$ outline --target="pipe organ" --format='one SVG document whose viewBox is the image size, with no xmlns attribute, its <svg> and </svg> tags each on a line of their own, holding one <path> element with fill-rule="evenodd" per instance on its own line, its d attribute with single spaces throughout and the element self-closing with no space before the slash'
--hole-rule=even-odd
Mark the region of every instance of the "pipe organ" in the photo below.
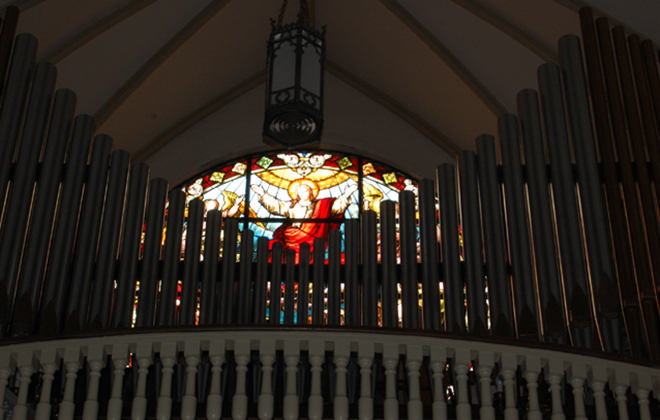
<svg viewBox="0 0 660 420">
<path fill-rule="evenodd" d="M 4 80 L 0 118 L 0 420 L 9 406 L 14 419 L 45 418 L 56 412 L 62 418 L 196 418 L 351 418 L 516 419 L 523 410 L 529 418 L 659 418 L 660 364 L 659 288 L 660 280 L 660 78 L 653 44 L 593 16 L 587 7 L 580 12 L 583 39 L 567 34 L 559 43 L 560 64 L 546 63 L 538 69 L 538 89 L 518 93 L 518 115 L 501 115 L 497 137 L 485 134 L 476 139 L 476 151 L 461 151 L 456 165 L 439 165 L 436 180 L 420 180 L 418 192 L 402 191 L 398 203 L 383 201 L 379 217 L 371 209 L 345 224 L 345 231 L 301 246 L 300 255 L 253 235 L 216 209 L 205 214 L 201 200 L 186 203 L 185 194 L 160 178 L 150 179 L 148 166 L 133 162 L 127 151 L 112 151 L 112 138 L 94 132 L 93 118 L 75 114 L 75 93 L 65 89 L 55 90 L 56 68 L 48 63 L 35 64 L 37 40 L 30 34 L 14 35 L 18 11 L 9 7 L 0 34 L 0 80 Z M 186 221 L 186 246 L 180 241 Z M 300 309 L 311 307 L 311 318 Z"/>
</svg>

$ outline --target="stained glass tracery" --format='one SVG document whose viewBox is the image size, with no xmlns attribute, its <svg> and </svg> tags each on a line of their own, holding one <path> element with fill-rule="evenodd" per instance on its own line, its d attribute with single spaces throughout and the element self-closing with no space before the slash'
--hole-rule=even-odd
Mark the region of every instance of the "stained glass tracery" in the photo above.
<svg viewBox="0 0 660 420">
<path fill-rule="evenodd" d="M 181 188 L 186 194 L 187 204 L 194 200 L 202 200 L 206 211 L 218 209 L 224 218 L 238 218 L 240 230 L 249 229 L 254 232 L 254 238 L 266 237 L 272 244 L 280 241 L 285 249 L 292 248 L 298 251 L 303 243 L 313 244 L 314 239 L 320 237 L 327 239 L 328 232 L 333 229 L 344 230 L 344 219 L 358 219 L 362 210 L 380 211 L 380 203 L 385 200 L 398 201 L 399 191 L 409 190 L 416 193 L 417 185 L 413 178 L 377 162 L 359 157 L 321 151 L 299 152 L 284 151 L 278 153 L 258 155 L 220 165 L 207 172 L 188 181 Z"/>
</svg>

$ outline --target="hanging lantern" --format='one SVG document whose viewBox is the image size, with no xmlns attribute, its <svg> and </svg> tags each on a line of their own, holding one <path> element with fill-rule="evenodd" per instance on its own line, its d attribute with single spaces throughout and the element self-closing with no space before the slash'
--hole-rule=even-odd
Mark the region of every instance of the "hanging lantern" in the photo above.
<svg viewBox="0 0 660 420">
<path fill-rule="evenodd" d="M 320 141 L 323 124 L 323 94 L 325 47 L 325 28 L 319 32 L 310 25 L 309 13 L 304 0 L 302 0 L 298 22 L 283 25 L 282 20 L 286 6 L 286 0 L 283 5 L 277 23 L 271 20 L 272 30 L 268 43 L 268 52 L 267 56 L 268 72 L 265 115 L 263 131 L 264 138 L 290 149 Z"/>
</svg>

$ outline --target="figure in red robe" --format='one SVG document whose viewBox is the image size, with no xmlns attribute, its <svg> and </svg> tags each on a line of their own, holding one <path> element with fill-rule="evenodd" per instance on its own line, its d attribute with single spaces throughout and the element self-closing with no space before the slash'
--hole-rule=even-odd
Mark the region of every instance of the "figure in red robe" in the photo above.
<svg viewBox="0 0 660 420">
<path fill-rule="evenodd" d="M 259 196 L 259 201 L 270 213 L 294 219 L 322 219 L 341 218 L 350 203 L 350 198 L 358 188 L 357 184 L 348 186 L 342 195 L 336 198 L 327 198 L 316 200 L 319 191 L 319 187 L 314 181 L 304 178 L 292 182 L 288 189 L 292 202 L 284 202 L 266 193 L 261 185 L 251 185 L 252 190 Z M 331 223 L 299 222 L 285 222 L 275 230 L 270 244 L 272 249 L 273 243 L 282 243 L 284 249 L 294 249 L 299 255 L 300 247 L 304 242 L 310 245 L 310 251 L 313 252 L 313 243 L 316 238 L 322 238 L 327 239 L 330 230 L 337 228 L 337 224 Z"/>
</svg>

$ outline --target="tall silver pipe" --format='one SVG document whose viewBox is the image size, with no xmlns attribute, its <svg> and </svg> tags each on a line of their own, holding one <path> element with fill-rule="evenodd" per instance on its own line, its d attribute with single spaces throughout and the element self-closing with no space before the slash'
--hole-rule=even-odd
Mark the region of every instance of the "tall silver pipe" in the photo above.
<svg viewBox="0 0 660 420">
<path fill-rule="evenodd" d="M 175 305 L 177 294 L 179 275 L 179 268 L 181 257 L 182 236 L 186 198 L 185 193 L 179 189 L 175 189 L 170 192 L 166 223 L 167 231 L 163 256 L 163 270 L 160 296 L 156 313 L 156 326 L 167 326 L 174 325 L 176 316 Z"/>
<path fill-rule="evenodd" d="M 402 279 L 402 293 L 403 317 L 402 324 L 404 328 L 419 328 L 419 306 L 417 268 L 417 237 L 415 199 L 414 193 L 410 191 L 402 191 L 399 195 L 400 225 L 401 265 L 403 274 Z"/>
<path fill-rule="evenodd" d="M 576 161 L 581 206 L 584 216 L 583 220 L 589 258 L 589 265 L 594 298 L 601 300 L 601 283 L 608 282 L 606 291 L 615 292 L 606 298 L 613 305 L 604 305 L 605 301 L 599 302 L 600 313 L 610 319 L 607 326 L 603 325 L 601 331 L 607 351 L 621 351 L 621 343 L 613 332 L 618 329 L 620 313 L 619 299 L 616 295 L 616 277 L 613 264 L 604 198 L 600 180 L 588 95 L 579 38 L 574 35 L 566 35 L 559 40 L 559 52 L 573 141 L 573 149 Z M 617 318 L 616 325 L 611 324 Z"/>
<path fill-rule="evenodd" d="M 466 289 L 469 333 L 484 335 L 488 333 L 488 321 L 485 288 L 483 249 L 478 192 L 476 154 L 471 151 L 462 151 L 459 155 L 459 167 L 463 241 L 464 245 L 464 255 L 466 278 Z"/>
<path fill-rule="evenodd" d="M 22 119 L 27 101 L 28 91 L 34 68 L 37 48 L 37 40 L 32 34 L 21 34 L 16 37 L 12 59 L 6 83 L 0 111 L 0 216 L 4 206 L 10 171 Z M 0 217 L 0 222 L 4 218 Z"/>
<path fill-rule="evenodd" d="M 282 274 L 282 269 L 283 247 L 281 243 L 277 242 L 272 244 L 272 260 L 271 265 L 270 288 L 269 321 L 270 324 L 280 324 L 281 314 L 281 296 Z"/>
<path fill-rule="evenodd" d="M 376 269 L 377 269 L 377 253 L 376 244 L 377 240 L 376 219 L 376 213 L 370 209 L 362 213 L 362 287 L 362 325 L 371 326 L 378 326 L 378 310 L 377 306 L 378 296 L 378 289 Z"/>
<path fill-rule="evenodd" d="M 130 155 L 124 151 L 115 151 L 112 155 L 104 206 L 103 219 L 99 243 L 90 310 L 88 321 L 88 328 L 99 329 L 108 327 L 110 318 L 110 308 L 114 287 L 114 270 L 117 257 L 122 215 L 125 201 Z"/>
<path fill-rule="evenodd" d="M 399 322 L 398 315 L 398 308 L 397 304 L 398 296 L 397 286 L 398 282 L 397 265 L 397 250 L 396 211 L 396 202 L 387 200 L 381 202 L 380 209 L 380 251 L 382 274 L 381 296 L 382 302 L 382 325 L 385 327 L 397 327 Z"/>
<path fill-rule="evenodd" d="M 30 221 L 24 259 L 22 265 L 16 297 L 16 313 L 31 314 L 31 319 L 26 319 L 22 321 L 15 317 L 12 321 L 12 335 L 22 335 L 29 334 L 38 316 L 39 293 L 41 289 L 51 236 L 64 159 L 71 128 L 76 99 L 72 91 L 68 90 L 58 90 L 55 96 L 48 137 L 46 143 L 42 165 L 37 182 L 32 217 Z M 18 306 L 25 306 L 22 310 Z M 90 144 L 87 137 L 87 146 Z"/>
<path fill-rule="evenodd" d="M 341 295 L 340 275 L 341 265 L 341 232 L 338 230 L 330 230 L 328 238 L 328 312 L 328 325 L 332 325 L 339 326 L 341 317 L 340 313 Z"/>
<path fill-rule="evenodd" d="M 440 220 L 442 243 L 443 271 L 443 279 L 445 310 L 445 331 L 458 332 L 465 332 L 465 317 L 463 293 L 464 281 L 460 269 L 460 257 L 456 186 L 456 174 L 454 165 L 444 164 L 437 167 L 437 180 L 438 196 L 440 204 Z"/>
<path fill-rule="evenodd" d="M 118 273 L 116 279 L 117 283 L 111 317 L 111 325 L 116 328 L 131 328 L 133 310 L 135 299 L 137 272 L 137 263 L 140 256 L 140 243 L 144 219 L 146 195 L 149 176 L 149 167 L 143 163 L 134 163 L 130 170 L 126 209 L 124 216 Z"/>
<path fill-rule="evenodd" d="M 266 323 L 266 306 L 268 275 L 269 241 L 267 237 L 260 237 L 257 242 L 257 256 L 256 279 L 254 290 L 253 307 L 253 313 L 252 324 L 262 324 Z"/>
<path fill-rule="evenodd" d="M 168 187 L 168 182 L 160 177 L 150 181 L 146 218 L 146 228 L 142 256 L 142 263 L 140 273 L 140 285 L 137 312 L 136 326 L 152 326 L 154 322 L 155 311 L 159 280 L 158 269 L 162 247 L 162 243 L 164 219 L 164 212 Z"/>
<path fill-rule="evenodd" d="M 592 316 L 585 266 L 584 265 L 581 232 L 573 172 L 571 154 L 566 123 L 559 69 L 557 65 L 548 63 L 539 67 L 538 77 L 546 131 L 552 178 L 552 184 L 555 206 L 559 244 L 567 305 L 577 345 L 584 347 L 591 347 L 591 334 L 587 331 L 583 334 L 578 334 L 574 329 L 590 328 L 581 325 L 590 325 Z M 587 337 L 585 341 L 580 340 L 581 335 Z"/>
<path fill-rule="evenodd" d="M 532 269 L 526 208 L 518 134 L 518 126 L 517 119 L 513 114 L 502 115 L 498 120 L 503 166 L 508 231 L 510 252 L 510 261 L 513 273 L 514 294 L 516 305 L 517 331 L 518 336 L 522 338 L 538 338 L 537 306 L 534 273 Z"/>
<path fill-rule="evenodd" d="M 326 283 L 325 272 L 325 252 L 326 244 L 324 238 L 315 238 L 313 245 L 313 279 L 312 302 L 312 324 L 319 325 L 324 324 L 324 291 Z"/>
<path fill-rule="evenodd" d="M 204 210 L 204 203 L 200 200 L 196 199 L 189 202 L 185 238 L 185 248 L 182 277 L 181 279 L 182 285 L 179 325 L 194 325 L 197 299 L 198 279 L 198 273 L 201 250 L 202 230 Z"/>
<path fill-rule="evenodd" d="M 345 325 L 360 325 L 360 298 L 358 285 L 359 281 L 359 274 L 358 270 L 359 258 L 359 230 L 360 228 L 358 219 L 350 219 L 345 221 L 345 261 L 344 265 L 345 275 L 344 281 L 345 289 Z"/>
<path fill-rule="evenodd" d="M 252 230 L 248 229 L 243 229 L 241 236 L 240 269 L 236 295 L 235 322 L 246 325 L 249 321 L 250 307 L 250 300 L 252 288 L 252 265 L 254 249 L 254 235 Z"/>
<path fill-rule="evenodd" d="M 56 71 L 53 65 L 48 63 L 43 63 L 36 67 L 34 79 L 32 86 L 14 173 L 8 193 L 6 207 L 2 225 L 0 229 L 0 252 L 3 257 L 0 261 L 0 278 L 5 285 L 7 299 L 6 316 L 0 315 L 5 321 L 0 324 L 0 336 L 6 332 L 13 302 L 14 294 L 22 257 L 27 224 L 33 197 L 33 191 L 36 179 L 40 153 L 42 146 L 56 79 Z"/>
<path fill-rule="evenodd" d="M 234 218 L 227 218 L 225 221 L 223 259 L 220 292 L 218 296 L 219 308 L 218 322 L 221 324 L 230 324 L 233 319 L 233 309 L 235 286 L 235 274 L 237 255 L 238 227 L 238 220 Z M 272 284 L 271 286 L 271 294 L 272 292 Z"/>
<path fill-rule="evenodd" d="M 419 216 L 422 278 L 424 327 L 426 329 L 438 330 L 441 328 L 440 315 L 441 315 L 439 297 L 438 250 L 438 222 L 436 218 L 436 213 L 435 186 L 433 181 L 429 179 L 423 179 L 418 183 L 419 195 Z"/>
<path fill-rule="evenodd" d="M 296 253 L 295 249 L 287 249 L 286 256 L 286 262 L 284 284 L 284 324 L 290 325 L 294 323 L 295 286 L 295 269 Z"/>
<path fill-rule="evenodd" d="M 545 338 L 554 342 L 565 342 L 566 337 L 565 324 L 565 315 L 556 250 L 549 188 L 550 184 L 546 164 L 545 150 L 541 123 L 538 94 L 535 90 L 527 89 L 518 93 L 518 106 L 524 146 L 530 211 L 535 249 L 536 270 L 538 279 Z"/>
<path fill-rule="evenodd" d="M 298 301 L 297 324 L 304 325 L 308 324 L 309 308 L 309 294 L 310 272 L 310 247 L 308 243 L 303 243 L 300 247 L 299 257 L 298 280 L 298 296 L 297 303 Z"/>
<path fill-rule="evenodd" d="M 202 283 L 200 295 L 200 325 L 205 325 L 214 324 L 217 315 L 216 302 L 218 271 L 218 263 L 220 247 L 220 235 L 222 223 L 222 215 L 221 211 L 216 209 L 207 212 L 206 219 L 206 233 L 204 243 L 204 260 L 202 270 Z"/>
<path fill-rule="evenodd" d="M 512 306 L 510 296 L 509 283 L 506 271 L 506 243 L 504 237 L 504 220 L 502 214 L 502 207 L 501 188 L 498 175 L 494 142 L 494 138 L 488 134 L 477 137 L 477 159 L 479 176 L 480 194 L 482 208 L 487 210 L 482 213 L 482 219 L 484 234 L 484 245 L 486 257 L 486 270 L 491 321 L 491 331 L 493 335 L 512 336 L 515 328 L 512 319 Z"/>
</svg>

